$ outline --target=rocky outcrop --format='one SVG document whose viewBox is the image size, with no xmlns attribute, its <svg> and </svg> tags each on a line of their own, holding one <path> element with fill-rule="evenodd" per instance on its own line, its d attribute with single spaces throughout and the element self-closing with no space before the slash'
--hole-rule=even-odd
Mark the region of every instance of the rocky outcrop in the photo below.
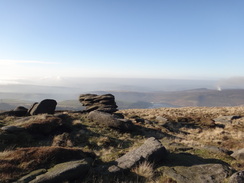
<svg viewBox="0 0 244 183">
<path fill-rule="evenodd" d="M 88 172 L 90 168 L 91 161 L 83 159 L 84 160 L 72 161 L 63 163 L 55 165 L 54 167 L 50 169 L 44 174 L 42 174 L 36 177 L 34 180 L 30 181 L 30 183 L 51 183 L 58 182 L 71 181 L 75 179 L 84 177 Z"/>
<path fill-rule="evenodd" d="M 140 162 L 145 161 L 152 162 L 156 163 L 161 161 L 166 158 L 167 154 L 168 154 L 167 151 L 160 141 L 159 141 L 153 137 L 151 137 L 145 141 L 143 145 L 142 145 L 138 148 L 127 153 L 115 161 L 116 165 L 109 167 L 109 172 L 114 173 L 118 172 L 122 170 L 127 170 L 132 168 L 139 164 Z"/>
<path fill-rule="evenodd" d="M 231 156 L 238 160 L 240 160 L 244 162 L 244 148 L 234 151 L 233 155 L 232 153 Z"/>
<path fill-rule="evenodd" d="M 27 115 L 27 113 L 28 109 L 22 106 L 19 106 L 13 110 L 9 111 L 6 111 L 2 113 L 0 113 L 0 115 L 4 115 L 13 116 L 22 117 Z"/>
<path fill-rule="evenodd" d="M 96 110 L 99 111 L 110 113 L 116 112 L 118 106 L 116 105 L 115 98 L 112 94 L 99 95 L 93 94 L 82 94 L 81 96 L 80 94 L 79 100 L 82 104 L 82 105 L 86 107 L 86 111 L 88 112 Z"/>
<path fill-rule="evenodd" d="M 17 116 L 21 117 L 22 116 L 26 116 L 27 115 L 28 109 L 22 106 L 19 106 L 13 110 L 14 115 Z"/>
<path fill-rule="evenodd" d="M 29 141 L 33 140 L 33 137 L 39 137 L 37 138 L 43 137 L 47 135 L 51 135 L 58 134 L 64 132 L 70 132 L 71 128 L 70 123 L 66 120 L 64 120 L 60 117 L 55 116 L 47 114 L 41 114 L 39 115 L 31 116 L 22 118 L 17 120 L 12 123 L 12 125 L 2 127 L 0 133 L 0 142 L 4 144 L 9 144 L 20 143 L 26 143 Z M 72 143 L 68 143 L 67 146 L 68 146 Z"/>
<path fill-rule="evenodd" d="M 225 181 L 227 177 L 228 177 L 233 174 L 233 169 L 232 169 L 225 165 L 219 164 L 204 164 L 200 165 L 195 165 L 188 167 L 184 166 L 168 167 L 164 170 L 164 176 L 168 177 L 172 179 L 178 183 L 207 183 L 205 182 L 212 183 L 220 183 Z"/>
<path fill-rule="evenodd" d="M 18 183 L 28 183 L 32 180 L 34 179 L 39 175 L 46 173 L 48 171 L 45 169 L 40 169 L 33 171 L 30 173 L 21 178 L 17 181 L 15 182 Z"/>
<path fill-rule="evenodd" d="M 241 116 L 220 116 L 214 119 L 212 120 L 214 120 L 216 124 L 222 124 L 226 125 L 227 124 L 231 124 L 232 122 L 232 120 L 241 118 Z"/>
<path fill-rule="evenodd" d="M 16 123 L 15 125 L 23 128 L 31 134 L 39 134 L 46 135 L 70 130 L 70 124 L 66 121 L 58 117 L 52 115 L 44 114 L 40 114 L 42 115 L 37 115 L 31 118 L 26 118 L 29 119 L 23 122 Z"/>
<path fill-rule="evenodd" d="M 94 122 L 95 122 L 104 126 L 106 126 L 117 129 L 123 131 L 131 131 L 135 128 L 134 127 L 133 123 L 129 120 L 123 119 L 119 119 L 112 115 L 108 113 L 97 111 L 93 111 L 88 114 L 88 119 L 89 119 Z"/>
<path fill-rule="evenodd" d="M 44 100 L 39 103 L 37 103 L 37 102 L 33 104 L 31 108 L 28 110 L 28 114 L 33 115 L 41 114 L 45 113 L 50 114 L 54 114 L 56 108 L 57 102 L 55 100 L 51 99 L 46 99 Z"/>
<path fill-rule="evenodd" d="M 5 158 L 0 159 L 0 169 L 5 171 L 0 171 L 0 182 L 4 182 L 2 180 L 7 172 L 11 175 L 6 182 L 12 182 L 17 179 L 26 180 L 30 181 L 30 179 L 37 179 L 39 182 L 39 178 L 34 178 L 38 175 L 41 175 L 40 180 L 47 180 L 52 179 L 51 175 L 55 176 L 61 176 L 65 175 L 65 177 L 71 176 L 70 179 L 71 180 L 76 177 L 77 173 L 76 172 L 74 176 L 74 171 L 76 171 L 77 166 L 81 172 L 80 164 L 83 164 L 83 161 L 79 163 L 79 161 L 85 159 L 84 163 L 89 165 L 90 167 L 90 162 L 95 159 L 95 155 L 89 152 L 85 152 L 79 148 L 66 148 L 60 147 L 43 146 L 39 147 L 18 148 L 10 151 L 4 154 Z M 85 165 L 85 172 L 90 169 Z M 61 165 L 56 167 L 55 169 L 51 168 L 61 163 Z M 43 168 L 47 170 L 47 175 L 45 170 L 41 170 Z M 27 175 L 21 178 L 20 175 Z M 67 163 L 62 166 L 61 167 L 62 163 Z M 63 182 L 61 181 L 54 181 L 57 182 Z M 34 170 L 40 170 L 39 172 Z M 48 177 L 48 179 L 44 179 L 44 178 Z M 42 176 L 46 174 L 45 177 Z M 53 180 L 57 180 L 56 178 Z"/>
<path fill-rule="evenodd" d="M 239 171 L 241 172 L 237 172 L 232 175 L 229 179 L 228 183 L 243 183 L 244 181 L 244 171 Z"/>
</svg>

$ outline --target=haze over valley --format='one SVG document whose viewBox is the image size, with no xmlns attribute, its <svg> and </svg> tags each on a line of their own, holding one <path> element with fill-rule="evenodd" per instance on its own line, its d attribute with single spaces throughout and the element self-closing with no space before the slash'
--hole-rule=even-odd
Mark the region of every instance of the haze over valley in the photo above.
<svg viewBox="0 0 244 183">
<path fill-rule="evenodd" d="M 168 79 L 136 79 L 94 78 L 66 78 L 64 79 L 59 79 L 58 82 L 54 82 L 54 80 L 50 79 L 45 84 L 47 85 L 38 85 L 38 80 L 36 86 L 34 83 L 26 84 L 22 81 L 22 83 L 10 84 L 0 84 L 0 110 L 9 110 L 21 105 L 30 105 L 34 102 L 40 101 L 46 98 L 51 98 L 58 101 L 61 109 L 69 109 L 78 110 L 83 108 L 78 101 L 79 94 L 92 93 L 99 94 L 112 93 L 116 98 L 119 108 L 123 109 L 132 108 L 147 108 L 170 107 L 201 106 L 234 106 L 244 104 L 244 88 L 242 84 L 242 80 L 239 78 L 224 80 L 190 80 Z"/>
</svg>

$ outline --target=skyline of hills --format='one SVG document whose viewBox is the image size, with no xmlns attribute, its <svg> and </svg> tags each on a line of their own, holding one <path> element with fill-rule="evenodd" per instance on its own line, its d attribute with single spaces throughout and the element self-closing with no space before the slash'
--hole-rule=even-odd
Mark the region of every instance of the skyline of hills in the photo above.
<svg viewBox="0 0 244 183">
<path fill-rule="evenodd" d="M 93 91 L 89 93 L 101 95 L 102 94 L 110 93 L 114 95 L 119 109 L 144 108 L 176 107 L 205 107 L 228 106 L 239 106 L 244 105 L 244 89 L 234 89 L 214 90 L 203 88 L 196 89 L 187 90 L 179 91 L 168 91 L 146 92 L 115 91 Z M 59 94 L 49 93 L 51 94 L 43 93 L 6 93 L 0 92 L 0 110 L 12 110 L 18 106 L 24 106 L 29 107 L 35 102 L 39 102 L 44 99 L 50 98 L 58 101 L 57 110 L 82 110 L 83 108 L 82 104 L 80 104 L 78 98 L 81 93 L 75 95 L 69 94 L 69 97 L 66 93 Z"/>
</svg>

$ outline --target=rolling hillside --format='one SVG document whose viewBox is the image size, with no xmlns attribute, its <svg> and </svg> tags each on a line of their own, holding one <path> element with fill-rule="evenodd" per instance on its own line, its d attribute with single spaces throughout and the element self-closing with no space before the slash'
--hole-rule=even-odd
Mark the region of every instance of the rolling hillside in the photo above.
<svg viewBox="0 0 244 183">
<path fill-rule="evenodd" d="M 118 91 L 96 91 L 89 93 L 100 94 L 110 93 L 114 95 L 119 109 L 146 108 L 173 107 L 200 107 L 204 106 L 208 107 L 217 106 L 237 106 L 244 105 L 244 89 L 228 89 L 220 91 L 216 90 L 203 89 L 198 89 L 181 91 L 177 91 L 167 92 L 163 91 L 153 92 L 140 92 Z M 68 100 L 60 100 L 60 96 L 52 94 L 51 95 L 43 94 L 13 94 L 0 93 L 0 110 L 9 110 L 13 109 L 18 106 L 22 106 L 29 107 L 32 103 L 41 101 L 46 98 L 52 98 L 58 101 L 57 110 L 81 110 L 82 106 L 78 100 L 78 96 L 66 96 Z M 7 97 L 14 97 L 10 99 L 3 99 Z M 39 99 L 37 100 L 29 100 L 31 99 Z"/>
</svg>

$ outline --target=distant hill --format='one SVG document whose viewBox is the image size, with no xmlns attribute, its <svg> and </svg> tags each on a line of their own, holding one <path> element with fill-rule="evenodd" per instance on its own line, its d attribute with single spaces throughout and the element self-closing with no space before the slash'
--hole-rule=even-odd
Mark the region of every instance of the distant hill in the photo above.
<svg viewBox="0 0 244 183">
<path fill-rule="evenodd" d="M 13 99 L 0 99 L 0 110 L 3 111 L 12 110 L 16 108 L 18 106 L 23 106 L 27 108 L 29 108 L 31 106 L 32 102 L 23 100 Z"/>
<path fill-rule="evenodd" d="M 237 106 L 244 105 L 244 89 L 227 89 L 220 91 L 216 90 L 212 90 L 204 88 L 199 89 L 167 92 L 166 91 L 150 92 L 141 92 L 119 91 L 99 91 L 87 92 L 101 95 L 102 94 L 110 93 L 114 95 L 119 109 L 146 108 L 174 107 L 186 107 L 190 106 L 197 107 L 207 106 L 205 107 L 222 106 Z M 67 95 L 62 97 L 70 98 L 70 100 L 58 100 L 62 99 L 54 94 L 50 95 L 46 94 L 28 94 L 0 93 L 0 110 L 11 110 L 19 106 L 23 106 L 28 107 L 35 102 L 39 102 L 44 99 L 49 98 L 54 99 L 58 101 L 57 110 L 82 110 L 83 108 L 78 99 L 78 94 L 73 96 Z M 11 99 L 3 99 L 7 97 Z"/>
<path fill-rule="evenodd" d="M 217 106 L 235 106 L 244 105 L 244 90 L 242 89 L 228 89 L 220 91 L 216 90 L 201 89 L 197 89 L 195 90 L 191 90 L 181 91 L 162 93 L 155 93 L 152 102 L 163 103 L 168 103 L 174 105 L 181 106 L 179 107 L 190 106 L 200 106 L 198 107 L 204 106 L 208 107 Z"/>
<path fill-rule="evenodd" d="M 78 100 L 67 100 L 59 102 L 58 103 L 56 109 L 57 110 L 83 110 L 85 109 L 82 105 Z"/>
<path fill-rule="evenodd" d="M 163 107 L 176 107 L 199 106 L 205 106 L 209 107 L 216 106 L 235 106 L 244 105 L 244 89 L 226 89 L 221 91 L 217 90 L 211 90 L 203 88 L 198 89 L 181 91 L 165 92 L 160 91 L 156 92 L 149 92 L 145 93 L 141 92 L 134 92 L 112 91 L 106 93 L 111 93 L 115 96 L 116 100 L 120 101 L 134 103 L 139 102 L 149 102 L 156 106 Z M 96 92 L 99 94 L 103 94 L 106 92 L 102 92 Z"/>
</svg>

